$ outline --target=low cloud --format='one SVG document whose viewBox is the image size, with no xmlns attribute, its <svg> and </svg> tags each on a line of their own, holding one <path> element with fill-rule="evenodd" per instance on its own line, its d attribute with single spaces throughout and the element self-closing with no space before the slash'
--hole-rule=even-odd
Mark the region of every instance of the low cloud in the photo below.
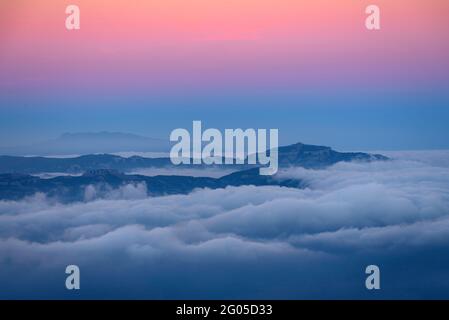
<svg viewBox="0 0 449 320">
<path fill-rule="evenodd" d="M 449 245 L 449 170 L 439 160 L 432 163 L 425 161 L 399 159 L 391 161 L 367 163 L 340 163 L 324 170 L 308 170 L 301 168 L 289 168 L 279 172 L 280 177 L 307 181 L 308 189 L 293 189 L 274 186 L 246 186 L 212 190 L 198 190 L 188 195 L 175 195 L 160 197 L 148 197 L 143 185 L 128 185 L 116 190 L 86 189 L 86 202 L 69 204 L 54 202 L 39 194 L 19 202 L 0 202 L 0 280 L 13 291 L 0 294 L 1 297 L 70 297 L 69 293 L 58 287 L 64 276 L 64 265 L 77 264 L 81 266 L 85 286 L 81 293 L 82 297 L 199 298 L 370 298 L 364 286 L 364 267 L 368 264 L 378 264 L 385 275 L 381 297 L 448 297 Z M 29 282 L 42 287 L 39 294 L 30 289 Z M 409 290 L 411 280 L 413 291 Z"/>
<path fill-rule="evenodd" d="M 121 186 L 117 188 L 111 188 L 108 184 L 93 185 L 89 185 L 85 187 L 84 194 L 84 201 L 92 201 L 96 199 L 121 200 L 143 199 L 148 196 L 146 183 L 142 182 L 144 183 L 126 184 Z"/>
</svg>

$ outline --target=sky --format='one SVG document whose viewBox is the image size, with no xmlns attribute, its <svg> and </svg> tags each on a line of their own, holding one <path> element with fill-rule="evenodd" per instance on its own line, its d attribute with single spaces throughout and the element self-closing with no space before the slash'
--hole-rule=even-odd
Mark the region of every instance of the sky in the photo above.
<svg viewBox="0 0 449 320">
<path fill-rule="evenodd" d="M 167 139 L 171 130 L 179 127 L 190 128 L 193 120 L 200 120 L 209 128 L 279 128 L 280 144 L 300 142 L 328 145 L 341 150 L 449 149 L 449 41 L 449 3 L 444 0 L 419 1 L 415 0 L 323 0 L 311 1 L 289 0 L 188 0 L 120 0 L 112 1 L 90 0 L 20 0 L 0 2 L 0 147 L 27 144 L 56 137 L 65 132 L 120 131 Z M 381 12 L 381 30 L 370 31 L 365 28 L 365 8 L 371 4 L 379 5 Z M 67 4 L 77 4 L 81 12 L 81 29 L 68 31 L 65 26 Z"/>
</svg>

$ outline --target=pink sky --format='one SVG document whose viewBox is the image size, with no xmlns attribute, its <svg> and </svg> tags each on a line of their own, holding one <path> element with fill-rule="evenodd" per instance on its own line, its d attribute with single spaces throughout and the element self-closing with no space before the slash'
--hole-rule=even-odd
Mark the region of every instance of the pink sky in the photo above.
<svg viewBox="0 0 449 320">
<path fill-rule="evenodd" d="M 55 90 L 96 90 L 128 92 L 134 90 L 171 91 L 196 89 L 219 90 L 224 88 L 255 89 L 325 89 L 409 86 L 414 87 L 448 85 L 449 63 L 449 2 L 444 0 L 384 0 L 368 1 L 346 0 L 213 0 L 156 0 L 152 1 L 124 0 L 111 1 L 89 0 L 67 1 L 43 0 L 20 0 L 0 4 L 0 85 L 10 91 L 34 90 L 48 92 Z M 369 4 L 377 4 L 381 9 L 381 31 L 367 31 L 364 25 L 365 7 Z M 76 3 L 81 9 L 81 31 L 67 31 L 65 27 L 65 6 Z"/>
</svg>

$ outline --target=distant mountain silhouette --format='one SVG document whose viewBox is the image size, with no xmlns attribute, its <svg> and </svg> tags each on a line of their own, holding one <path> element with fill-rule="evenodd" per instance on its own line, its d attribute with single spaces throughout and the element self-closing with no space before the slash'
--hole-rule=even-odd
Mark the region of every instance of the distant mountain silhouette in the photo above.
<svg viewBox="0 0 449 320">
<path fill-rule="evenodd" d="M 126 158 L 110 155 L 88 155 L 75 158 L 61 159 L 36 157 L 32 158 L 4 156 L 0 158 L 0 188 L 0 200 L 17 200 L 41 192 L 66 202 L 83 201 L 86 187 L 93 186 L 99 190 L 109 190 L 118 188 L 123 185 L 145 183 L 147 188 L 148 195 L 153 196 L 176 194 L 186 194 L 198 188 L 207 188 L 214 189 L 235 186 L 249 185 L 262 186 L 272 185 L 299 188 L 307 186 L 302 182 L 294 179 L 282 179 L 277 176 L 265 176 L 259 175 L 259 168 L 255 166 L 239 165 L 240 171 L 218 178 L 195 177 L 170 175 L 149 177 L 140 175 L 130 175 L 120 172 L 134 168 L 163 167 L 169 167 L 173 166 L 168 158 L 151 159 L 139 157 Z M 279 148 L 279 161 L 281 168 L 296 166 L 318 169 L 323 168 L 341 161 L 376 161 L 389 160 L 381 155 L 374 155 L 363 153 L 340 153 L 326 147 L 298 144 Z M 61 176 L 50 179 L 43 179 L 27 174 L 41 172 L 78 172 L 85 171 L 82 176 Z"/>
<path fill-rule="evenodd" d="M 9 147 L 4 147 L 0 148 L 0 154 L 5 155 L 14 155 L 18 156 L 31 155 L 45 156 L 52 155 L 68 155 L 81 154 L 104 153 L 129 152 L 169 152 L 169 144 L 166 140 L 149 138 L 133 134 L 114 132 L 92 132 L 90 133 L 65 133 L 55 139 L 27 146 Z"/>
</svg>

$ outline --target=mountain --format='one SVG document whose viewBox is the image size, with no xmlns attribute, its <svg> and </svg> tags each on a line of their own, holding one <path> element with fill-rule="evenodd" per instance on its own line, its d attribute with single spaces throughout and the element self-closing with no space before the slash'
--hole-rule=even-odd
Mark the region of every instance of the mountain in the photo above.
<svg viewBox="0 0 449 320">
<path fill-rule="evenodd" d="M 40 156 L 85 154 L 100 153 L 135 152 L 169 152 L 169 144 L 166 140 L 150 138 L 128 133 L 110 132 L 95 132 L 93 133 L 65 133 L 55 139 L 26 146 L 10 147 L 0 147 L 0 154 L 21 156 L 26 155 L 38 155 Z"/>
<path fill-rule="evenodd" d="M 0 156 L 0 173 L 25 173 L 29 174 L 47 172 L 72 173 L 82 173 L 89 170 L 102 169 L 110 169 L 124 172 L 144 168 L 167 168 L 174 167 L 169 158 L 148 158 L 137 156 L 126 158 L 114 155 L 104 154 L 94 154 L 71 158 L 18 157 L 16 156 Z M 364 153 L 344 153 L 335 151 L 328 147 L 308 145 L 299 143 L 293 145 L 281 147 L 278 150 L 279 167 L 299 166 L 316 169 L 325 167 L 341 161 L 370 161 L 387 160 L 388 158 L 381 155 L 376 155 Z M 255 167 L 255 165 L 215 165 L 215 167 L 227 167 L 231 166 L 238 170 L 243 170 Z M 195 167 L 202 167 L 196 164 Z M 185 167 L 190 165 L 181 165 Z"/>
<path fill-rule="evenodd" d="M 100 169 L 110 169 L 122 171 L 126 171 L 136 168 L 144 168 L 173 166 L 169 158 L 147 158 L 136 156 L 126 158 L 119 156 L 107 154 L 99 154 L 97 155 L 86 155 L 73 158 L 57 158 L 35 157 L 0 156 L 0 173 L 36 173 L 49 172 L 72 173 L 82 173 L 89 170 Z"/>
<path fill-rule="evenodd" d="M 38 192 L 45 193 L 48 197 L 57 199 L 64 202 L 83 201 L 86 187 L 93 186 L 101 192 L 106 192 L 124 185 L 131 184 L 146 183 L 148 195 L 157 196 L 172 194 L 184 194 L 190 192 L 196 188 L 215 188 L 216 179 L 208 178 L 198 178 L 182 176 L 163 176 L 151 177 L 136 175 L 126 175 L 114 170 L 92 170 L 87 172 L 81 176 L 62 176 L 50 179 L 42 179 L 38 177 L 22 174 L 0 174 L 0 200 L 18 200 L 33 195 Z"/>
<path fill-rule="evenodd" d="M 278 148 L 279 158 L 279 167 L 298 166 L 311 169 L 317 169 L 329 166 L 339 162 L 360 161 L 379 161 L 388 160 L 388 158 L 382 155 L 357 152 L 339 152 L 335 151 L 329 147 L 323 146 L 308 145 L 306 144 L 299 143 Z"/>
<path fill-rule="evenodd" d="M 0 200 L 19 200 L 25 197 L 34 195 L 39 192 L 45 194 L 50 198 L 55 198 L 63 202 L 83 201 L 85 198 L 86 187 L 93 186 L 99 195 L 107 193 L 122 186 L 131 184 L 134 185 L 145 183 L 148 196 L 158 196 L 178 194 L 187 194 L 196 189 L 203 188 L 217 189 L 229 186 L 256 185 L 256 186 L 271 185 L 283 186 L 296 188 L 305 186 L 300 181 L 290 180 L 279 180 L 274 177 L 268 176 L 259 176 L 257 167 L 239 173 L 239 175 L 233 174 L 220 178 L 215 178 L 180 176 L 157 176 L 151 177 L 139 175 L 127 175 L 114 170 L 91 170 L 80 176 L 61 176 L 50 179 L 43 179 L 34 176 L 23 174 L 0 174 Z"/>
<path fill-rule="evenodd" d="M 282 179 L 276 175 L 272 176 L 265 176 L 259 175 L 259 167 L 246 165 L 238 166 L 241 170 L 219 178 L 196 177 L 171 175 L 148 177 L 148 176 L 124 174 L 120 171 L 134 168 L 155 167 L 168 167 L 173 166 L 168 158 L 153 159 L 138 157 L 125 158 L 111 155 L 88 155 L 70 159 L 12 157 L 8 156 L 0 157 L 0 172 L 10 172 L 0 174 L 0 200 L 18 200 L 39 192 L 44 193 L 48 196 L 65 202 L 80 201 L 84 200 L 86 188 L 93 186 L 100 195 L 129 184 L 145 184 L 149 196 L 158 196 L 174 194 L 186 194 L 198 188 L 208 188 L 213 189 L 246 185 L 265 186 L 272 185 L 296 188 L 302 188 L 306 187 L 303 181 L 292 179 Z M 381 155 L 374 155 L 363 153 L 341 153 L 326 147 L 298 144 L 279 148 L 279 159 L 280 167 L 300 166 L 307 168 L 323 168 L 341 161 L 376 161 L 389 160 Z M 86 172 L 80 176 L 61 176 L 49 179 L 44 179 L 26 174 L 32 172 L 78 172 L 83 170 Z"/>
</svg>

